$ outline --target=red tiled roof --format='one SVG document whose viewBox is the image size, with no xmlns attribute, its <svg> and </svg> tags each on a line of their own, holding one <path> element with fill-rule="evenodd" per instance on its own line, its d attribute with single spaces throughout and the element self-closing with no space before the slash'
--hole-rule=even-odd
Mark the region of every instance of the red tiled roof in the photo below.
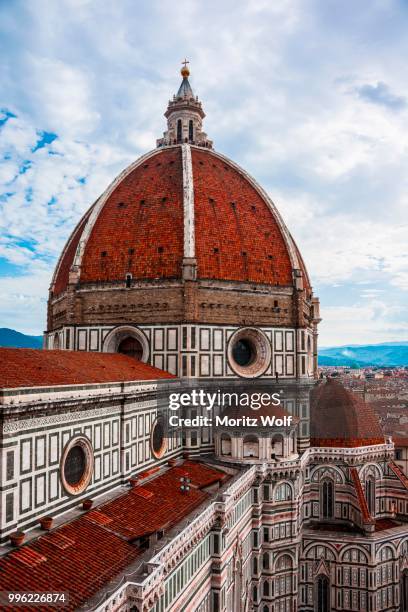
<svg viewBox="0 0 408 612">
<path fill-rule="evenodd" d="M 397 527 L 401 524 L 391 519 L 385 518 L 381 518 L 383 519 L 376 519 L 375 522 L 375 531 L 377 532 Z"/>
<path fill-rule="evenodd" d="M 173 472 L 178 477 L 187 476 L 191 481 L 192 485 L 200 489 L 204 488 L 227 478 L 225 474 L 216 469 L 211 468 L 208 466 L 192 461 L 185 461 L 182 465 L 174 467 Z"/>
<path fill-rule="evenodd" d="M 392 440 L 393 440 L 395 446 L 402 447 L 408 447 L 408 436 L 406 437 L 400 437 L 392 436 Z"/>
<path fill-rule="evenodd" d="M 300 263 L 300 269 L 302 270 L 303 276 L 304 286 L 308 293 L 310 293 L 312 289 L 310 280 L 304 260 L 296 243 L 293 241 L 295 245 L 296 252 Z"/>
<path fill-rule="evenodd" d="M 75 610 L 80 604 L 88 599 L 135 560 L 141 550 L 84 516 L 30 543 L 0 559 L 0 587 L 2 591 L 69 592 L 69 606 L 63 609 Z M 24 606 L 23 610 L 46 610 L 46 606 Z M 65 547 L 58 545 L 62 538 L 66 538 L 73 543 Z M 41 559 L 35 563 L 26 563 L 25 559 Z M 56 543 L 52 542 L 55 535 Z"/>
<path fill-rule="evenodd" d="M 407 490 L 408 490 L 408 478 L 404 473 L 402 470 L 395 462 L 392 461 L 387 464 L 397 477 Z"/>
<path fill-rule="evenodd" d="M 137 495 L 137 489 L 133 489 L 121 496 L 100 506 L 68 524 L 57 528 L 0 559 L 0 591 L 68 592 L 70 600 L 67 610 L 74 610 L 92 597 L 109 582 L 131 565 L 140 554 L 141 550 L 130 542 L 134 539 L 176 524 L 210 496 L 199 488 L 205 486 L 214 479 L 219 481 L 226 478 L 225 474 L 211 467 L 187 461 L 183 464 L 170 469 L 149 482 L 143 483 L 143 489 L 151 492 L 152 496 L 146 499 Z M 190 476 L 192 487 L 189 493 L 183 494 L 180 490 L 180 473 Z M 45 606 L 23 607 L 28 610 L 38 609 L 45 610 Z"/>
<path fill-rule="evenodd" d="M 181 278 L 184 239 L 183 180 L 181 147 L 161 148 L 134 169 L 117 184 L 99 212 L 84 249 L 79 282 L 105 282 L 124 281 L 126 274 L 131 272 L 133 279 Z M 277 219 L 262 196 L 245 176 L 226 160 L 219 159 L 211 150 L 192 148 L 195 219 L 195 235 L 198 278 L 256 282 L 265 284 L 293 286 L 292 267 L 287 244 Z M 82 222 L 73 235 L 57 272 L 54 283 L 54 296 L 66 290 L 68 273 L 83 226 Z M 305 285 L 310 287 L 304 262 L 299 261 L 304 273 Z"/>
<path fill-rule="evenodd" d="M 331 378 L 324 383 L 318 384 L 311 393 L 311 445 L 323 447 L 354 447 L 384 444 L 384 435 L 381 429 L 378 419 L 370 405 L 365 403 L 362 398 L 348 390 L 340 383 Z"/>
<path fill-rule="evenodd" d="M 206 499 L 209 495 L 201 489 L 226 478 L 225 474 L 202 464 L 186 461 L 180 466 L 174 467 L 150 481 L 143 483 L 124 495 L 98 507 L 97 514 L 91 512 L 86 516 L 100 524 L 109 524 L 110 528 L 129 541 L 157 531 L 164 527 L 168 528 L 178 522 Z M 189 493 L 183 493 L 180 488 L 180 481 L 181 477 L 188 477 L 191 482 Z"/>
<path fill-rule="evenodd" d="M 231 166 L 208 151 L 192 149 L 192 156 L 194 187 L 196 252 L 198 268 L 197 273 L 199 278 L 236 280 L 269 284 L 292 285 L 292 268 L 287 246 L 277 222 L 267 204 L 246 178 Z"/>
<path fill-rule="evenodd" d="M 0 348 L 0 388 L 9 388 L 85 384 L 175 378 L 171 374 L 125 355 L 116 353 L 108 353 L 73 351 Z"/>
<path fill-rule="evenodd" d="M 150 469 L 143 471 L 140 475 L 139 473 L 139 478 L 144 478 L 148 477 L 152 475 L 160 470 L 160 466 L 154 466 L 156 467 L 148 468 Z"/>
<path fill-rule="evenodd" d="M 98 216 L 85 248 L 81 269 L 81 282 L 124 280 L 126 273 L 131 273 L 134 279 L 147 279 L 180 277 L 183 254 L 183 201 L 181 147 L 169 149 L 165 149 L 136 168 L 120 182 L 108 199 Z M 107 254 L 101 257 L 102 251 Z"/>
<path fill-rule="evenodd" d="M 54 296 L 64 292 L 68 284 L 70 268 L 73 262 L 79 242 L 81 236 L 87 220 L 93 207 L 92 206 L 80 222 L 75 229 L 68 241 L 65 252 L 62 254 L 58 263 L 58 269 L 53 290 Z"/>
</svg>

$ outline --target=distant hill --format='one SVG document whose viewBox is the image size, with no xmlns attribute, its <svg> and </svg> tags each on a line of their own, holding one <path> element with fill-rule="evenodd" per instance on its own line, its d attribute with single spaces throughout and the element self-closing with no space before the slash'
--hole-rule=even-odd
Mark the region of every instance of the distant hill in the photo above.
<svg viewBox="0 0 408 612">
<path fill-rule="evenodd" d="M 6 328 L 0 328 L 0 347 L 30 348 L 41 349 L 42 347 L 43 340 L 42 336 L 32 336 L 26 335 L 12 329 Z"/>
<path fill-rule="evenodd" d="M 352 361 L 342 357 L 337 358 L 319 354 L 318 364 L 319 366 L 336 367 L 345 366 L 351 368 L 358 368 L 363 367 L 369 364 L 363 364 L 357 361 Z"/>
<path fill-rule="evenodd" d="M 380 367 L 401 366 L 408 366 L 408 342 L 389 342 L 373 345 L 350 345 L 338 347 L 322 348 L 319 351 L 319 364 L 329 366 L 342 366 L 355 367 L 376 366 Z"/>
</svg>

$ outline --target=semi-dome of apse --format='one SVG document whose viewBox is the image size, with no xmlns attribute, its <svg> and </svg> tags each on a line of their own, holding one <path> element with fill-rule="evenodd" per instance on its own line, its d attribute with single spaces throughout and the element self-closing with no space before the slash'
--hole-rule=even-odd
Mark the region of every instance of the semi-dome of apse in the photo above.
<svg viewBox="0 0 408 612">
<path fill-rule="evenodd" d="M 372 407 L 359 396 L 345 388 L 341 383 L 329 378 L 326 382 L 318 384 L 311 392 L 311 445 L 323 447 L 354 447 L 384 444 L 385 438 L 377 417 Z"/>
</svg>

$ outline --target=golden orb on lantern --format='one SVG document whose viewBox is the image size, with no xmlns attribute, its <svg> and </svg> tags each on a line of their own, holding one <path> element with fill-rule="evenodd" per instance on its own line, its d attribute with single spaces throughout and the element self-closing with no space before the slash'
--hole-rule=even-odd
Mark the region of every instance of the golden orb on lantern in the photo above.
<svg viewBox="0 0 408 612">
<path fill-rule="evenodd" d="M 190 71 L 187 65 L 190 62 L 186 59 L 182 62 L 183 66 L 180 71 L 183 78 L 187 78 L 190 74 Z"/>
</svg>

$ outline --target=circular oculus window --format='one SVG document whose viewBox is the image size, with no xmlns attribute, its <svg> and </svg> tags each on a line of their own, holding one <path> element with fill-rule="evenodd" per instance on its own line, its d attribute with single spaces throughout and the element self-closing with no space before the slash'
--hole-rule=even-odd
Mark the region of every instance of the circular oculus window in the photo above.
<svg viewBox="0 0 408 612">
<path fill-rule="evenodd" d="M 65 447 L 61 458 L 60 467 L 60 473 L 61 481 L 66 492 L 72 495 L 77 495 L 83 492 L 87 487 L 92 477 L 94 462 L 94 458 L 92 446 L 88 438 L 81 436 L 76 436 L 69 441 Z"/>
<path fill-rule="evenodd" d="M 160 459 L 163 456 L 167 449 L 167 439 L 165 435 L 165 430 L 162 419 L 158 418 L 155 422 L 152 429 L 150 439 L 150 443 L 151 451 L 153 455 L 156 459 Z"/>
<path fill-rule="evenodd" d="M 235 373 L 244 378 L 252 378 L 261 376 L 269 366 L 271 358 L 271 349 L 269 340 L 261 330 L 254 328 L 243 328 L 236 331 L 230 339 L 228 344 L 227 355 L 229 364 Z"/>
<path fill-rule="evenodd" d="M 103 342 L 103 352 L 117 352 L 122 353 L 144 362 L 148 362 L 149 352 L 149 343 L 147 338 L 141 330 L 131 325 L 122 325 L 114 328 L 108 333 Z"/>
</svg>

